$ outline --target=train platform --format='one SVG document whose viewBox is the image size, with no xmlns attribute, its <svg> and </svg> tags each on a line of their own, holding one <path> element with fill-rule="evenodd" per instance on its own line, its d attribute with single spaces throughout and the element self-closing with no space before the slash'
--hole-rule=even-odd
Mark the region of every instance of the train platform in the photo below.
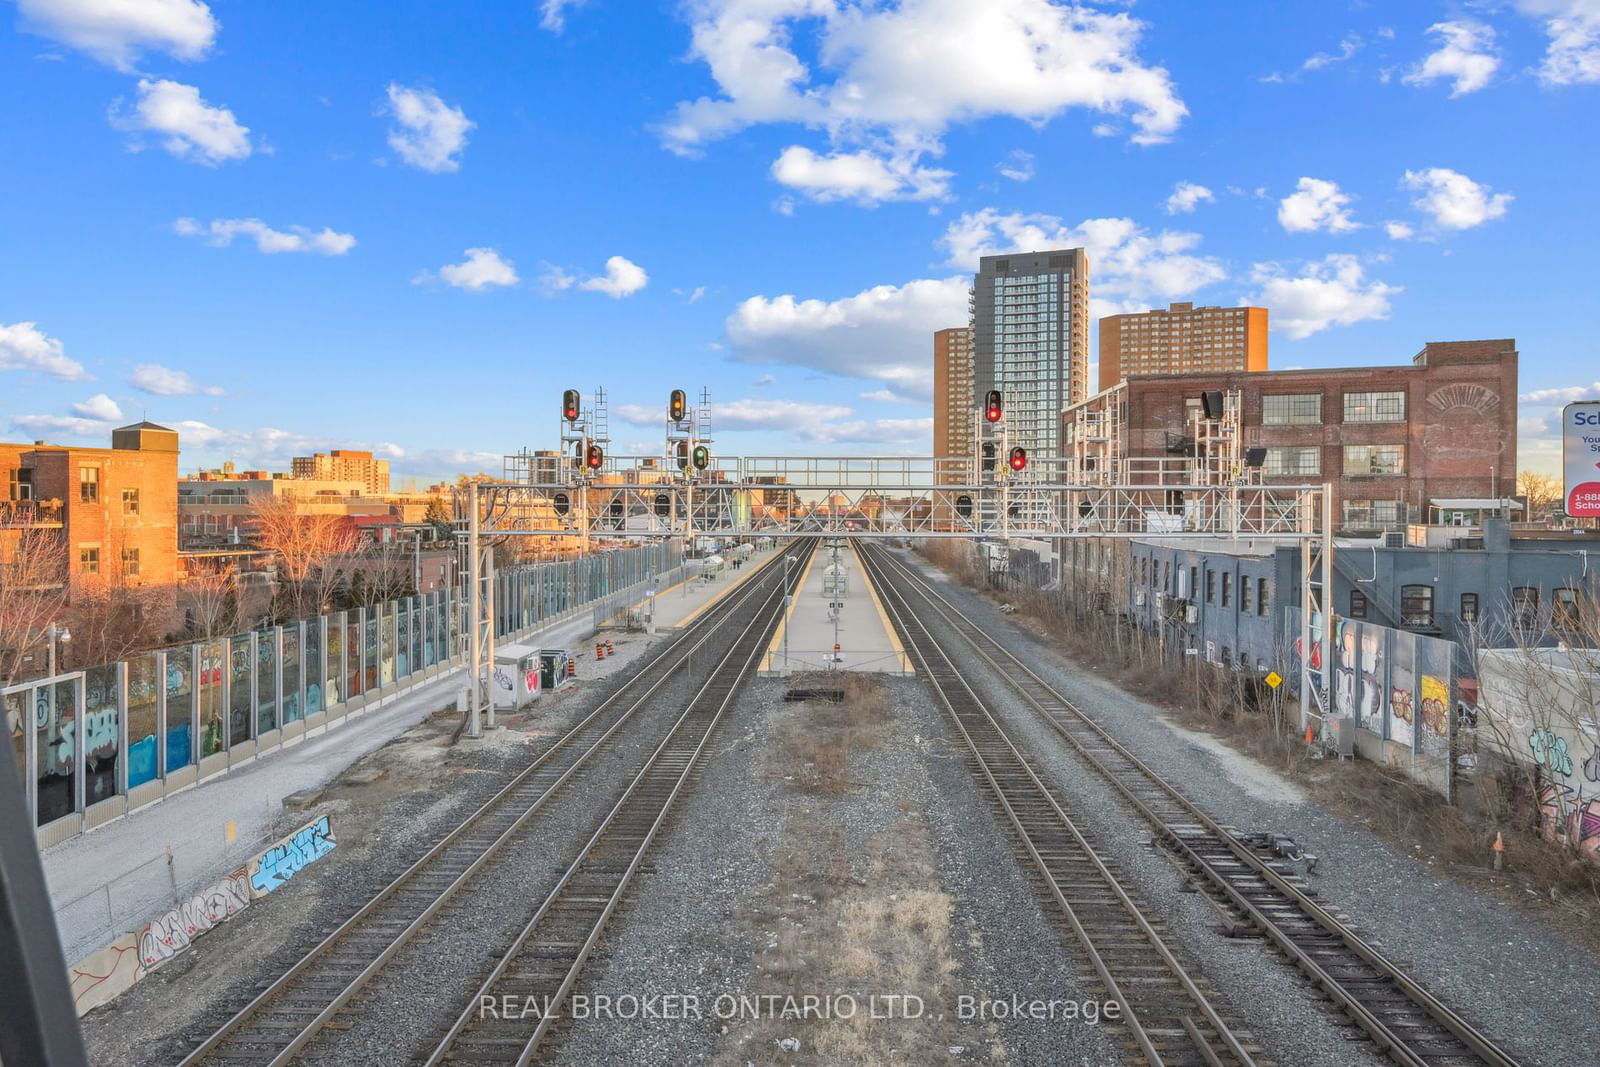
<svg viewBox="0 0 1600 1067">
<path fill-rule="evenodd" d="M 723 568 L 709 578 L 693 575 L 657 592 L 654 605 L 654 624 L 657 629 L 676 629 L 689 624 L 749 579 L 778 551 L 777 546 L 755 551 L 735 568 L 733 559 L 725 557 Z M 648 608 L 649 600 L 640 606 Z"/>
<path fill-rule="evenodd" d="M 824 541 L 811 558 L 789 610 L 770 643 L 761 674 L 786 675 L 794 672 L 843 670 L 900 674 L 915 673 L 851 539 Z"/>
</svg>

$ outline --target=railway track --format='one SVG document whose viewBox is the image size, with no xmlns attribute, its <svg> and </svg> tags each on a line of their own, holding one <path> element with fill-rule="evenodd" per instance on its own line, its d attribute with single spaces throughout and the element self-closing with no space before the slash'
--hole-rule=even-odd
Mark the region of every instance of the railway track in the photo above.
<svg viewBox="0 0 1600 1067">
<path fill-rule="evenodd" d="M 1248 1067 L 1256 1063 L 1251 1042 L 1218 1012 L 1207 984 L 1167 942 L 1160 919 L 1150 917 L 1148 905 L 1126 888 L 1118 870 L 1098 853 L 1091 835 L 1077 825 L 1009 737 L 923 622 L 903 583 L 888 582 L 881 558 L 875 551 L 863 557 L 905 643 L 968 746 L 969 764 L 1011 827 L 1022 851 L 1037 870 L 1109 998 L 1117 1004 L 1129 1037 L 1148 1064 L 1172 1067 Z"/>
<path fill-rule="evenodd" d="M 940 618 L 1136 809 L 1170 850 L 1241 920 L 1262 935 L 1390 1058 L 1409 1067 L 1516 1067 L 1516 1060 L 1434 996 L 1312 896 L 1295 878 L 1202 810 L 952 604 L 914 570 L 875 547 L 867 553 L 875 581 L 915 598 L 920 618 Z"/>
<path fill-rule="evenodd" d="M 562 1017 L 562 1007 L 606 926 L 694 773 L 715 728 L 760 660 L 783 608 L 787 588 L 774 588 L 688 705 L 685 711 L 521 932 L 427 1060 L 428 1066 L 449 1062 L 529 1064 L 539 1055 Z M 797 582 L 805 568 L 794 567 L 790 581 Z M 813 551 L 814 541 L 806 541 L 803 552 Z"/>
<path fill-rule="evenodd" d="M 530 821 L 556 794 L 585 772 L 679 671 L 692 666 L 697 652 L 704 663 L 707 646 L 725 625 L 738 626 L 741 636 L 767 612 L 786 575 L 801 572 L 782 563 L 789 550 L 775 556 L 722 603 L 676 635 L 608 697 L 499 791 L 283 974 L 196 1046 L 180 1067 L 217 1062 L 281 1065 L 294 1059 L 383 968 L 503 849 L 530 829 Z"/>
</svg>

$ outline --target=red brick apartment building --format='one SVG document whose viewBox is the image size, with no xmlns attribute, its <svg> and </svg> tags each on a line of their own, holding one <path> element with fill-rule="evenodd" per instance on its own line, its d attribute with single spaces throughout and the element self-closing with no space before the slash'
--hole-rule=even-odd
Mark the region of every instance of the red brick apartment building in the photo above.
<svg viewBox="0 0 1600 1067">
<path fill-rule="evenodd" d="M 179 442 L 177 433 L 148 421 L 113 430 L 111 449 L 44 444 L 0 444 L 0 477 L 4 483 L 4 496 L 0 500 L 0 560 L 6 559 L 25 528 L 56 530 L 65 542 L 69 580 L 116 577 L 133 586 L 173 586 L 177 580 L 177 503 Z"/>
<path fill-rule="evenodd" d="M 1156 460 L 1179 465 L 1194 448 L 1195 421 L 1204 391 L 1238 391 L 1241 447 L 1266 449 L 1262 481 L 1295 484 L 1333 483 L 1334 526 L 1351 532 L 1381 530 L 1429 520 L 1430 508 L 1442 501 L 1489 501 L 1513 494 L 1517 467 L 1517 351 L 1513 339 L 1428 342 L 1408 365 L 1306 370 L 1136 376 L 1063 412 L 1063 453 L 1073 464 L 1071 478 L 1145 481 L 1138 471 L 1153 469 Z"/>
</svg>

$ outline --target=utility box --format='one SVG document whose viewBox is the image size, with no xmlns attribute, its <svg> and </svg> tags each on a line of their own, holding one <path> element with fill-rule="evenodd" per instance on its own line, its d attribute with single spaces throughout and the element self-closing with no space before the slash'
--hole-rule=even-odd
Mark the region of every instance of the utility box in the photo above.
<svg viewBox="0 0 1600 1067">
<path fill-rule="evenodd" d="M 560 649 L 544 649 L 539 652 L 539 676 L 543 690 L 552 691 L 560 689 L 573 679 L 572 658 L 570 650 Z"/>
<path fill-rule="evenodd" d="M 493 702 L 496 710 L 517 710 L 538 699 L 544 687 L 541 668 L 542 658 L 541 650 L 527 646 L 511 644 L 497 646 L 495 650 L 495 664 L 493 674 Z"/>
</svg>

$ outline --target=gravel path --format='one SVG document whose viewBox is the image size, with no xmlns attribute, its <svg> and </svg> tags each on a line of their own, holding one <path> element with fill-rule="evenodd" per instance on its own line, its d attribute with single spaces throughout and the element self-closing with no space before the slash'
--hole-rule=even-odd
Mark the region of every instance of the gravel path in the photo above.
<svg viewBox="0 0 1600 1067">
<path fill-rule="evenodd" d="M 1595 1057 L 1575 1050 L 1600 1048 L 1600 1018 L 1582 994 L 1600 971 L 1600 957 L 1567 937 L 1548 920 L 1514 908 L 1385 842 L 1367 827 L 1311 804 L 1297 786 L 1260 764 L 1171 723 L 1160 710 L 1072 662 L 997 611 L 992 602 L 952 582 L 917 556 L 901 553 L 963 611 L 1025 657 L 1032 668 L 1221 821 L 1245 831 L 1283 831 L 1321 858 L 1311 879 L 1323 902 L 1352 918 L 1359 928 L 1451 1007 L 1485 1031 L 1526 1064 L 1589 1062 Z M 1062 785 L 1086 777 L 1059 762 Z M 1065 748 L 1065 741 L 1042 737 L 1037 751 Z M 1283 981 L 1293 973 L 1259 949 Z M 1278 1027 L 1263 1026 L 1260 1036 L 1268 1040 Z"/>
<path fill-rule="evenodd" d="M 840 731 L 834 721 L 850 713 L 825 704 L 784 703 L 781 694 L 792 684 L 772 678 L 756 683 L 737 705 L 689 803 L 662 843 L 653 871 L 609 932 L 604 960 L 593 964 L 580 989 L 594 999 L 672 993 L 697 996 L 703 1018 L 575 1021 L 553 1058 L 561 1063 L 1049 1063 L 1093 1065 L 1120 1062 L 1106 1034 L 1080 1021 L 961 1020 L 961 1000 L 1092 998 L 985 805 L 918 680 L 882 679 L 860 684 L 882 688 L 883 712 Z M 839 1005 L 847 994 L 864 1014 L 870 997 L 885 1015 L 902 993 L 922 998 L 922 1017 L 864 1020 L 784 1018 L 781 1007 L 723 1019 L 740 996 L 802 997 L 810 994 Z"/>
</svg>

